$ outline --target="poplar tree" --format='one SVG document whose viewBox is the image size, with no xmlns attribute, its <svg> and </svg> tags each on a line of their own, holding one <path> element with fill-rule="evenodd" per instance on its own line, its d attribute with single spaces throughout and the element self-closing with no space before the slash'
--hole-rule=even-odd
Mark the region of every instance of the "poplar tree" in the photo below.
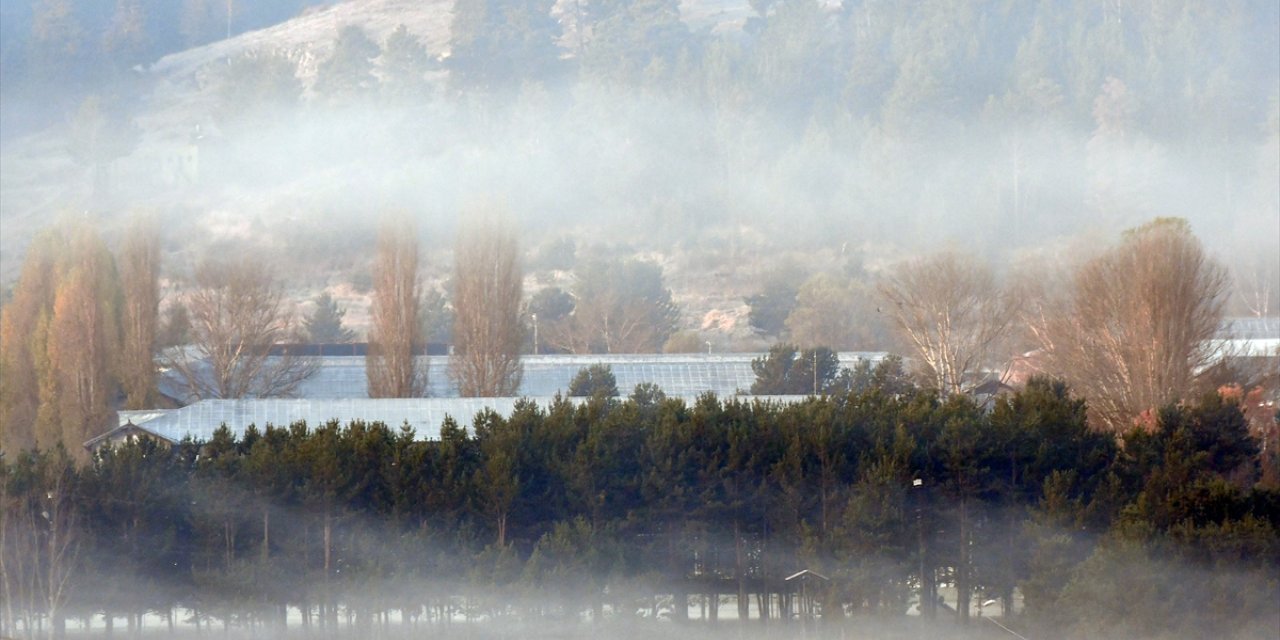
<svg viewBox="0 0 1280 640">
<path fill-rule="evenodd" d="M 521 375 L 520 350 L 523 338 L 520 310 L 523 292 L 517 240 L 512 226 L 493 219 L 466 226 L 459 235 L 455 251 L 454 332 L 455 355 L 450 362 L 450 371 L 463 397 L 513 396 L 519 386 Z"/>
<path fill-rule="evenodd" d="M 416 363 L 415 355 L 423 347 L 422 328 L 420 320 L 421 288 L 418 272 L 419 254 L 416 226 L 407 215 L 392 215 L 384 219 L 379 235 L 375 260 L 372 319 L 366 363 L 369 397 L 375 398 L 420 397 L 425 394 L 427 383 L 427 370 Z"/>
<path fill-rule="evenodd" d="M 82 452 L 81 444 L 91 437 L 112 427 L 117 383 L 113 368 L 119 354 L 119 283 L 113 258 L 93 228 L 83 222 L 70 230 L 69 252 L 60 268 L 46 339 L 47 359 L 41 402 L 47 405 L 46 419 L 38 422 L 37 442 L 53 444 L 60 441 L 74 452 Z"/>
<path fill-rule="evenodd" d="M 129 409 L 141 409 L 152 406 L 157 394 L 155 379 L 155 347 L 158 328 L 159 300 L 159 239 L 155 220 L 140 216 L 133 222 L 125 237 L 119 260 L 121 287 L 123 291 L 121 322 L 122 345 L 119 366 L 119 377 L 125 396 L 125 406 Z"/>
<path fill-rule="evenodd" d="M 0 450 L 15 451 L 31 447 L 36 444 L 34 428 L 39 407 L 40 370 L 36 363 L 45 357 L 44 341 L 37 338 L 41 324 L 47 324 L 47 315 L 52 306 L 56 275 L 56 249 L 64 243 L 60 229 L 54 228 L 41 233 L 30 245 L 20 277 L 15 286 L 12 300 L 0 310 Z"/>
</svg>

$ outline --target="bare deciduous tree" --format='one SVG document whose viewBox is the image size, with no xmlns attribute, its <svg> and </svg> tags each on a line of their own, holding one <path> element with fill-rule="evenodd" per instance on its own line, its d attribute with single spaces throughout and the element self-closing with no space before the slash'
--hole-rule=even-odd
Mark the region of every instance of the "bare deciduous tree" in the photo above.
<svg viewBox="0 0 1280 640">
<path fill-rule="evenodd" d="M 455 253 L 454 308 L 454 355 L 450 360 L 450 373 L 463 397 L 498 397 L 515 395 L 521 379 L 520 349 L 524 333 L 520 315 L 523 291 L 517 239 L 511 225 L 494 220 L 488 220 L 463 227 L 458 237 Z"/>
<path fill-rule="evenodd" d="M 1208 256 L 1183 219 L 1158 219 L 1126 232 L 1120 244 L 1080 266 L 1065 290 L 1030 307 L 1029 326 L 1045 352 L 1047 370 L 1066 379 L 1076 392 L 1087 398 L 1092 421 L 1103 429 L 1124 430 L 1143 412 L 1182 398 L 1191 391 L 1195 376 L 1217 358 L 1212 340 L 1220 324 L 1229 289 L 1227 271 Z"/>
<path fill-rule="evenodd" d="M 142 409 L 152 406 L 156 395 L 155 372 L 155 348 L 159 309 L 159 236 L 153 219 L 141 217 L 136 219 L 127 233 L 118 260 L 123 300 L 121 315 L 121 329 L 122 339 L 119 376 L 125 396 L 125 406 L 129 409 Z"/>
<path fill-rule="evenodd" d="M 1247 314 L 1257 317 L 1265 317 L 1271 315 L 1276 307 L 1277 294 L 1280 294 L 1280 256 L 1273 254 L 1267 255 L 1264 250 L 1253 255 L 1252 259 L 1242 259 L 1235 269 L 1235 286 L 1240 305 Z"/>
<path fill-rule="evenodd" d="M 314 373 L 318 365 L 315 359 L 286 352 L 271 356 L 271 346 L 292 341 L 295 327 L 294 315 L 265 265 L 255 260 L 240 257 L 233 261 L 206 260 L 195 271 L 195 286 L 186 301 L 191 323 L 191 346 L 165 362 L 181 377 L 190 393 L 197 398 L 279 397 L 292 395 L 300 384 Z"/>
<path fill-rule="evenodd" d="M 366 363 L 369 396 L 374 398 L 419 397 L 425 394 L 427 379 L 425 367 L 419 366 L 415 357 L 423 342 L 420 318 L 421 294 L 418 273 L 419 252 L 415 224 L 406 216 L 391 216 L 383 222 L 379 235 L 374 268 L 372 319 Z"/>
<path fill-rule="evenodd" d="M 72 579 L 79 564 L 80 532 L 75 486 L 79 479 L 75 465 L 64 449 L 57 449 L 31 454 L 28 475 L 23 481 L 31 484 L 24 491 L 10 491 L 7 485 L 12 477 L 7 470 L 0 470 L 0 593 L 3 597 L 3 611 L 0 615 L 0 636 L 33 638 L 48 619 L 47 637 L 56 638 L 65 636 L 65 607 L 71 594 Z"/>
<path fill-rule="evenodd" d="M 965 392 L 982 382 L 981 370 L 991 365 L 1017 316 L 1019 297 L 1002 288 L 989 268 L 971 256 L 949 251 L 899 264 L 878 287 L 888 313 L 898 331 L 912 349 L 922 376 L 944 396 Z"/>
</svg>

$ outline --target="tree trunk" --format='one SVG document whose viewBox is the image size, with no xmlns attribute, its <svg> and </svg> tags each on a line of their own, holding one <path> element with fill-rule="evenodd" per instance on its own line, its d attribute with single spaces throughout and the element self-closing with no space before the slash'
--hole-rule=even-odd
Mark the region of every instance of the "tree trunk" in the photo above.
<svg viewBox="0 0 1280 640">
<path fill-rule="evenodd" d="M 745 560 L 744 542 L 741 536 L 739 526 L 736 521 L 734 525 L 735 545 L 735 557 L 737 584 L 737 604 L 739 620 L 744 621 L 749 619 L 749 601 L 746 589 Z"/>
<path fill-rule="evenodd" d="M 970 569 L 969 526 L 967 508 L 967 499 L 961 497 L 960 506 L 959 541 L 960 545 L 956 573 L 957 599 L 957 617 L 959 622 L 963 624 L 969 620 L 971 601 Z"/>
<path fill-rule="evenodd" d="M 329 630 L 331 624 L 336 630 L 337 622 L 336 612 L 333 605 L 330 587 L 331 572 L 332 568 L 331 563 L 332 523 L 330 512 L 326 508 L 323 525 L 324 569 L 324 575 L 322 611 L 322 626 Z"/>
<path fill-rule="evenodd" d="M 64 614 L 60 611 L 50 613 L 51 620 L 50 631 L 51 637 L 60 640 L 66 637 L 66 622 Z"/>
<path fill-rule="evenodd" d="M 262 551 L 262 560 L 265 564 L 269 559 L 269 508 L 264 506 L 263 511 L 263 528 Z"/>
<path fill-rule="evenodd" d="M 224 540 L 225 544 L 224 555 L 224 567 L 227 572 L 230 572 L 233 552 L 233 542 L 230 519 L 224 520 Z"/>
</svg>

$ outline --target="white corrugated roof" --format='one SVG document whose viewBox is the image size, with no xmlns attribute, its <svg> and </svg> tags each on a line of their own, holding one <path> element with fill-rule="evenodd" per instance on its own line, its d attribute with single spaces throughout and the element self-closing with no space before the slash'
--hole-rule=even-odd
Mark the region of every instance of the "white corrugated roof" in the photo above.
<svg viewBox="0 0 1280 640">
<path fill-rule="evenodd" d="M 344 425 L 357 420 L 368 423 L 379 422 L 394 428 L 407 424 L 413 428 L 418 439 L 437 439 L 446 416 L 451 417 L 461 426 L 469 427 L 477 414 L 485 410 L 492 410 L 505 417 L 512 414 L 518 402 L 533 402 L 545 410 L 555 402 L 557 398 L 444 398 L 319 400 L 295 399 L 205 400 L 179 409 L 169 410 L 137 427 L 174 443 L 189 437 L 197 441 L 208 441 L 224 423 L 233 433 L 242 434 L 251 424 L 263 430 L 266 426 L 287 427 L 302 421 L 311 429 L 334 420 Z M 737 396 L 743 402 L 795 403 L 804 401 L 806 396 Z M 695 404 L 697 396 L 679 398 L 689 405 Z M 586 402 L 586 398 L 565 398 L 576 405 Z"/>
<path fill-rule="evenodd" d="M 766 354 L 737 354 L 540 355 L 522 357 L 523 375 L 517 396 L 546 397 L 567 393 L 570 382 L 580 369 L 596 364 L 608 365 L 615 377 L 620 394 L 627 395 L 640 383 L 654 383 L 670 396 L 693 396 L 708 392 L 726 396 L 748 391 L 755 380 L 751 361 Z M 320 365 L 315 375 L 302 383 L 295 394 L 296 398 L 316 400 L 368 399 L 364 356 L 320 357 Z M 452 398 L 458 396 L 458 390 L 448 375 L 448 356 L 423 356 L 418 359 L 426 366 L 428 373 L 428 398 Z M 851 367 L 861 360 L 877 362 L 887 354 L 879 352 L 845 352 L 838 354 L 842 365 Z M 173 371 L 162 374 L 161 389 L 167 394 L 183 401 L 181 388 Z"/>
</svg>

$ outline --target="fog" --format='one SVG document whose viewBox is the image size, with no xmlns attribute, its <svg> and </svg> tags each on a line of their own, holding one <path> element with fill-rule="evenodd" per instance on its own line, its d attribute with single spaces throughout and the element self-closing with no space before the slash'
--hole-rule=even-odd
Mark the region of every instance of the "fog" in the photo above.
<svg viewBox="0 0 1280 640">
<path fill-rule="evenodd" d="M 358 336 L 365 329 L 378 220 L 402 212 L 417 223 L 426 287 L 446 296 L 458 228 L 492 208 L 519 231 L 529 298 L 557 286 L 571 292 L 588 258 L 636 258 L 659 265 L 656 289 L 678 321 L 651 349 L 763 351 L 782 337 L 845 349 L 899 350 L 871 293 L 877 277 L 904 258 L 944 249 L 975 255 L 1011 284 L 1021 278 L 1064 290 L 1065 272 L 1155 217 L 1180 217 L 1233 277 L 1226 315 L 1276 315 L 1280 278 L 1280 5 L 1272 0 L 1058 1 L 677 0 L 349 0 L 342 2 L 0 0 L 0 301 L 9 301 L 32 239 L 58 219 L 88 220 L 117 248 L 134 213 L 152 213 L 161 224 L 164 309 L 178 303 L 202 259 L 261 260 L 294 305 L 333 290 Z M 247 444 L 214 470 L 191 450 L 182 470 L 139 489 L 136 502 L 83 490 L 86 535 L 66 613 L 70 635 L 102 635 L 104 611 L 116 606 L 145 616 L 141 635 L 169 635 L 168 612 L 177 612 L 175 635 L 240 637 L 687 638 L 1129 638 L 1185 620 L 1182 638 L 1202 637 L 1220 623 L 1223 638 L 1269 638 L 1280 632 L 1280 613 L 1257 614 L 1276 593 L 1276 494 L 1246 426 L 1236 467 L 1185 471 L 1174 436 L 1133 457 L 1109 435 L 1092 478 L 1046 464 L 1030 488 L 939 497 L 934 535 L 952 545 L 933 566 L 954 606 L 958 566 L 982 566 L 984 582 L 1014 558 L 1049 576 L 987 599 L 1062 596 L 1016 633 L 976 614 L 965 626 L 918 615 L 926 528 L 905 489 L 914 472 L 948 477 L 971 450 L 939 454 L 945 426 L 991 426 L 989 411 L 911 391 L 865 400 L 869 418 L 847 418 L 844 405 L 784 423 L 795 432 L 729 430 L 697 460 L 711 470 L 688 480 L 663 466 L 697 448 L 673 435 L 669 458 L 647 459 L 659 426 L 715 423 L 689 407 L 619 425 L 593 414 L 549 434 L 520 431 L 506 459 L 474 428 L 457 442 L 413 443 L 424 481 L 390 498 L 355 481 L 348 512 L 333 517 L 336 490 L 302 470 L 269 491 L 256 475 L 297 461 L 284 455 L 252 467 Z M 16 454 L 0 461 L 4 484 L 0 575 L 41 576 L 60 525 Z M 835 566 L 846 589 L 820 619 L 736 621 L 738 581 L 746 564 L 775 582 L 804 568 Z M 748 298 L 778 284 L 789 304 L 811 275 L 828 274 L 854 302 L 827 314 L 858 326 L 833 340 L 783 327 L 748 327 Z M 680 581 L 695 575 L 719 589 L 718 621 L 700 619 L 706 600 L 689 593 L 690 621 L 675 621 L 668 556 Z M 973 503 L 1017 502 L 1017 512 L 984 511 L 976 542 L 958 543 Z M 57 383 L 31 375 L 27 401 L 43 421 Z M 834 445 L 805 430 L 822 420 L 847 420 L 854 435 Z M 46 332 L 55 296 L 29 296 L 30 328 Z M 524 520 L 504 545 L 507 513 L 492 505 L 506 489 Z M 5 591 L 5 631 L 33 635 L 11 610 L 21 599 Z M 627 483 L 591 465 L 616 452 Z M 351 477 L 396 477 L 398 458 Z M 924 444 L 897 459 L 897 428 Z M 136 533 L 153 525 L 154 548 L 140 554 Z M 24 602 L 45 632 L 47 603 Z M 760 495 L 736 494 L 750 467 Z M 622 558 L 602 569 L 600 537 Z M 142 566 L 170 553 L 186 565 Z M 840 502 L 827 524 L 829 483 Z M 347 459 L 316 444 L 315 459 Z M 48 586 L 14 579 L 30 596 Z M 1203 590 L 1206 613 L 1186 610 Z M 543 341 L 557 327 L 543 314 Z M 438 326 L 448 303 L 437 294 Z M 682 494 L 695 481 L 713 488 Z"/>
<path fill-rule="evenodd" d="M 11 283 L 27 237 L 57 211 L 96 211 L 107 225 L 138 207 L 162 212 L 175 264 L 215 243 L 220 251 L 260 244 L 304 262 L 318 253 L 334 260 L 321 271 L 343 279 L 371 246 L 370 218 L 388 210 L 408 210 L 418 217 L 428 249 L 447 249 L 460 212 L 473 201 L 501 202 L 521 225 L 530 244 L 564 236 L 634 254 L 707 253 L 726 268 L 791 251 L 838 250 L 874 269 L 907 254 L 953 244 L 1007 264 L 1017 253 L 1085 237 L 1108 239 L 1155 216 L 1184 217 L 1212 251 L 1241 267 L 1275 253 L 1280 224 L 1276 182 L 1280 110 L 1274 8 L 1263 2 L 1236 7 L 1249 21 L 1218 14 L 1184 34 L 1194 12 L 1065 18 L 1075 27 L 1106 33 L 1107 20 L 1129 17 L 1148 41 L 1127 43 L 1123 54 L 1091 61 L 1093 50 L 1041 25 L 1054 11 L 1005 14 L 986 4 L 895 13 L 855 4 L 842 9 L 796 1 L 773 8 L 772 21 L 737 23 L 741 8 L 712 19 L 695 3 L 682 6 L 689 31 L 668 51 L 651 42 L 635 54 L 649 63 L 608 72 L 606 53 L 581 57 L 567 44 L 573 25 L 564 17 L 559 63 L 524 78 L 474 70 L 480 86 L 456 78 L 444 4 L 408 9 L 394 2 L 340 3 L 289 23 L 147 62 L 99 87 L 78 82 L 52 104 L 81 104 L 76 95 L 101 95 L 107 133 L 136 128 L 122 155 L 106 159 L 108 179 L 95 184 L 92 159 L 73 164 L 57 150 L 75 145 L 76 106 L 45 128 L 7 130 L 2 215 L 9 227 L 0 272 Z M 387 39 L 400 11 L 431 57 L 422 63 L 411 103 L 391 97 L 386 56 L 372 58 L 372 74 L 340 98 L 315 87 L 341 27 L 361 26 L 379 46 Z M 244 56 L 288 58 L 301 82 L 272 103 L 269 77 L 229 63 Z M 10 114 L 41 109 L 25 97 L 59 92 L 28 75 L 4 97 Z M 986 14 L 988 42 L 975 52 L 951 41 L 963 25 Z M 859 48 L 864 41 L 893 43 L 870 87 Z M 933 12 L 960 21 L 931 45 L 921 41 Z M 1217 65 L 1200 60 L 1199 49 L 1231 37 L 1239 40 Z M 850 31 L 861 17 L 874 28 Z"/>
<path fill-rule="evenodd" d="M 507 567 L 490 546 L 475 559 L 449 558 L 457 549 L 435 541 L 426 528 L 414 535 L 386 520 L 350 512 L 334 519 L 335 550 L 331 577 L 297 584 L 297 568 L 288 564 L 309 557 L 287 547 L 319 520 L 316 511 L 294 505 L 272 504 L 273 536 L 285 536 L 271 559 L 253 557 L 261 530 L 251 530 L 256 503 L 227 531 L 251 550 L 220 575 L 216 556 L 193 568 L 199 593 L 184 595 L 173 575 L 149 574 L 111 557 L 75 557 L 92 572 L 113 566 L 111 573 L 86 579 L 77 572 L 70 602 L 63 604 L 67 637 L 194 638 L 444 638 L 448 639 L 583 638 L 656 639 L 677 636 L 694 640 L 818 638 L 849 640 L 978 640 L 1056 638 L 1193 640 L 1211 629 L 1217 637 L 1236 640 L 1271 639 L 1280 627 L 1280 612 L 1269 605 L 1277 594 L 1273 574 L 1249 561 L 1204 564 L 1150 556 L 1136 544 L 1112 540 L 1083 567 L 1100 581 L 1073 583 L 1060 603 L 1069 613 L 1041 613 L 1028 624 L 1021 591 L 1013 593 L 1016 616 L 1011 622 L 999 601 L 977 593 L 967 625 L 955 622 L 955 584 L 940 583 L 939 611 L 933 620 L 921 616 L 914 581 L 900 590 L 904 601 L 878 612 L 852 610 L 807 614 L 800 603 L 808 596 L 820 611 L 822 596 L 787 585 L 794 609 L 789 619 L 761 618 L 758 598 L 750 593 L 749 620 L 739 620 L 734 592 L 719 594 L 719 616 L 708 619 L 708 595 L 689 593 L 687 620 L 677 620 L 669 584 L 657 572 L 621 578 L 615 570 L 566 574 L 555 569 L 535 576 L 536 556 Z M 253 503 L 255 491 L 220 484 L 216 493 L 193 493 L 192 522 L 228 523 L 228 505 Z M 1012 540 L 1025 533 L 1024 525 L 984 527 L 974 550 L 977 562 L 991 562 L 989 555 L 1019 552 L 994 541 Z M 22 620 L 21 595 L 3 613 L 19 612 L 6 628 L 16 637 L 43 636 L 49 620 Z M 746 553 L 760 562 L 758 571 L 781 576 L 791 569 L 770 565 L 763 540 L 753 539 Z M 696 544 L 703 549 L 735 546 L 731 531 L 706 531 Z M 856 561 L 863 571 L 898 565 L 903 560 L 870 553 Z M 1206 599 L 1202 617 L 1178 607 L 1199 592 Z M 1041 529 L 1041 542 L 1069 539 L 1079 531 Z M 1253 614 L 1223 617 L 1224 596 Z M 1169 624 L 1162 616 L 1190 622 L 1179 632 L 1151 632 Z M 690 588 L 708 565 L 695 553 Z M 121 613 L 144 603 L 136 620 Z M 944 501 L 931 506 L 941 513 L 956 507 Z M 782 606 L 776 592 L 771 606 Z"/>
</svg>

